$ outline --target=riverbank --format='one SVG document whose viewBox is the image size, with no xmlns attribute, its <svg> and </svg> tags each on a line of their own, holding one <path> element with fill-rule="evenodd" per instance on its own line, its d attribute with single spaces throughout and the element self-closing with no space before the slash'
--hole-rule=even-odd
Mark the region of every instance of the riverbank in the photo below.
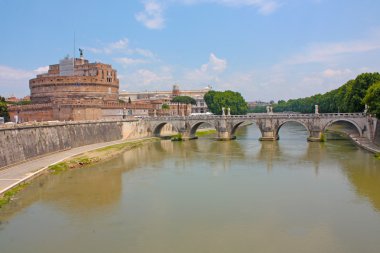
<svg viewBox="0 0 380 253">
<path fill-rule="evenodd" d="M 344 127 L 346 126 L 340 125 L 336 125 L 330 128 L 326 131 L 329 132 L 334 133 L 350 139 L 354 144 L 370 152 L 375 154 L 376 157 L 378 157 L 380 152 L 380 147 L 369 141 L 367 138 L 358 136 L 358 135 L 354 130 Z"/>
<path fill-rule="evenodd" d="M 71 169 L 86 167 L 97 163 L 102 162 L 109 160 L 118 155 L 124 152 L 143 145 L 148 143 L 155 142 L 161 140 L 158 138 L 148 138 L 146 139 L 138 140 L 134 141 L 130 141 L 101 148 L 89 151 L 69 158 L 61 162 L 48 166 L 48 171 L 55 174 Z"/>
<path fill-rule="evenodd" d="M 10 166 L 0 172 L 0 203 L 4 204 L 10 201 L 13 196 L 24 187 L 18 187 L 23 185 L 37 177 L 47 172 L 58 173 L 64 170 L 87 166 L 99 162 L 108 160 L 127 150 L 140 146 L 144 144 L 161 140 L 158 138 L 141 138 L 143 139 L 125 140 L 121 140 L 110 142 L 84 146 L 65 151 L 59 152 L 36 159 L 12 166 Z"/>
</svg>

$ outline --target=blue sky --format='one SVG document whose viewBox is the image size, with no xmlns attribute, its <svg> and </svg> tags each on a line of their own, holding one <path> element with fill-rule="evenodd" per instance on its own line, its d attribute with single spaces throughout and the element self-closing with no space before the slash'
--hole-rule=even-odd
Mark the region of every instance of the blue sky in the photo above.
<svg viewBox="0 0 380 253">
<path fill-rule="evenodd" d="M 0 0 L 0 95 L 5 96 L 13 95 L 22 96 L 29 94 L 28 80 L 37 74 L 46 71 L 48 65 L 56 63 L 67 54 L 73 55 L 73 38 L 75 32 L 77 48 L 84 48 L 85 57 L 91 61 L 99 61 L 111 64 L 117 69 L 120 81 L 120 90 L 138 91 L 149 90 L 170 90 L 173 84 L 179 84 L 182 89 L 198 89 L 210 85 L 217 90 L 229 89 L 241 92 L 247 100 L 275 100 L 301 97 L 325 92 L 338 87 L 362 72 L 376 72 L 380 70 L 380 19 L 378 15 L 380 1 L 373 0 L 174 0 L 85 1 L 81 0 L 50 1 L 44 0 Z"/>
</svg>

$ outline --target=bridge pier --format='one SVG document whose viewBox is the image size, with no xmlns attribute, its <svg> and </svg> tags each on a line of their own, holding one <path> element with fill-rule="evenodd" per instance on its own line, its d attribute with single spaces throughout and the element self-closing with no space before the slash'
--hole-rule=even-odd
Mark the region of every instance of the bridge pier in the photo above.
<svg viewBox="0 0 380 253">
<path fill-rule="evenodd" d="M 236 136 L 230 135 L 232 134 L 228 131 L 217 131 L 217 135 L 216 140 L 221 141 L 226 141 L 236 139 Z"/>
<path fill-rule="evenodd" d="M 269 118 L 261 119 L 260 118 L 257 122 L 262 135 L 261 138 L 258 139 L 261 141 L 276 141 L 279 139 L 278 132 L 279 124 L 278 119 L 274 119 L 271 114 Z"/>
<path fill-rule="evenodd" d="M 322 131 L 318 129 L 319 130 L 312 130 L 310 131 L 310 135 L 307 139 L 307 141 L 312 142 L 323 142 L 325 141 L 324 136 L 324 135 L 323 131 Z"/>
<path fill-rule="evenodd" d="M 262 131 L 262 137 L 259 138 L 260 141 L 275 141 L 279 140 L 279 136 L 275 133 L 277 132 L 273 130 L 269 131 Z"/>
<path fill-rule="evenodd" d="M 226 141 L 236 139 L 236 136 L 234 136 L 233 126 L 234 126 L 232 121 L 228 119 L 230 118 L 228 117 L 223 115 L 221 119 L 217 121 L 215 125 L 216 125 L 217 135 L 216 140 L 221 141 Z"/>
<path fill-rule="evenodd" d="M 183 127 L 182 126 L 179 130 L 179 134 L 181 134 L 181 136 L 182 140 L 186 141 L 187 140 L 199 139 L 198 138 L 195 134 L 196 133 L 191 133 L 191 128 L 189 123 L 187 122 L 186 122 Z"/>
</svg>

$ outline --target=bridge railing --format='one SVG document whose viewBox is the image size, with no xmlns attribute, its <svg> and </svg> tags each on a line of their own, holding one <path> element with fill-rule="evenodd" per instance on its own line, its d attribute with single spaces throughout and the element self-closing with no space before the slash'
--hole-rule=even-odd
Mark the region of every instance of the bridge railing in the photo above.
<svg viewBox="0 0 380 253">
<path fill-rule="evenodd" d="M 158 120 L 162 121 L 185 120 L 217 120 L 229 118 L 238 119 L 258 119 L 279 118 L 301 118 L 305 119 L 310 118 L 359 118 L 366 117 L 366 114 L 362 113 L 331 113 L 309 114 L 296 114 L 298 113 L 291 114 L 275 113 L 271 114 L 263 113 L 254 113 L 256 114 L 238 115 L 205 115 L 183 116 L 174 116 L 152 117 L 146 118 L 143 120 L 154 121 Z"/>
</svg>

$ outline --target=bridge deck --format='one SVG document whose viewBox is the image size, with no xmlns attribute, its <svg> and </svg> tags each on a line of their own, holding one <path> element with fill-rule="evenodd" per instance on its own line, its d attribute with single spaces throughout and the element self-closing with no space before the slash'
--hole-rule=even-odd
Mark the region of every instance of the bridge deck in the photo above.
<svg viewBox="0 0 380 253">
<path fill-rule="evenodd" d="M 309 114 L 296 114 L 298 113 L 291 114 L 275 113 L 271 114 L 263 113 L 254 113 L 256 114 L 238 115 L 205 115 L 183 116 L 173 116 L 153 117 L 145 118 L 144 120 L 152 121 L 161 120 L 165 121 L 166 120 L 211 120 L 215 119 L 216 120 L 229 118 L 236 119 L 242 119 L 246 120 L 253 119 L 257 119 L 280 118 L 295 118 L 300 119 L 323 118 L 343 118 L 341 119 L 348 118 L 363 118 L 368 117 L 363 113 L 331 113 Z"/>
</svg>

